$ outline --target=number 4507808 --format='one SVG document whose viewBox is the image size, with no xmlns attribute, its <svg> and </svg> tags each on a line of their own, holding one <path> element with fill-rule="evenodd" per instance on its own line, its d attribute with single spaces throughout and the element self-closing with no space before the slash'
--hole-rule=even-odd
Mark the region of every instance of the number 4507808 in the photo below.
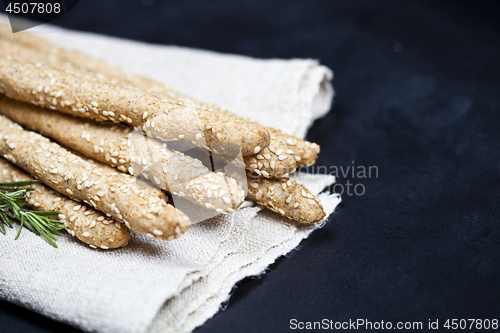
<svg viewBox="0 0 500 333">
<path fill-rule="evenodd" d="M 34 13 L 43 14 L 48 14 L 55 13 L 57 14 L 61 12 L 61 3 L 28 3 L 9 3 L 6 9 L 6 13 L 20 14 L 18 13 L 29 14 L 27 13 L 36 14 Z"/>
<path fill-rule="evenodd" d="M 498 329 L 499 325 L 498 319 L 483 319 L 485 320 L 479 319 L 452 319 L 448 319 L 443 326 L 448 329 L 474 329 L 472 328 L 479 329 Z"/>
</svg>

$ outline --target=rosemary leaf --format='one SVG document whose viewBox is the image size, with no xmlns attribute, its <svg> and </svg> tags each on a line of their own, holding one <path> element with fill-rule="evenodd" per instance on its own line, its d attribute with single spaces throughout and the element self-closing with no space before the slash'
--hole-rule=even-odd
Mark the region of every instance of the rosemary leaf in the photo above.
<svg viewBox="0 0 500 333">
<path fill-rule="evenodd" d="M 25 181 L 6 183 L 0 183 L 0 233 L 6 234 L 5 226 L 12 228 L 12 224 L 16 222 L 20 223 L 20 227 L 15 239 L 18 239 L 23 228 L 27 229 L 32 232 L 43 237 L 48 243 L 57 248 L 56 242 L 56 236 L 62 236 L 58 231 L 64 228 L 64 223 L 45 217 L 59 214 L 59 212 L 33 211 L 26 208 L 26 192 L 35 190 L 31 187 L 25 187 L 38 183 L 38 180 L 31 180 Z"/>
</svg>

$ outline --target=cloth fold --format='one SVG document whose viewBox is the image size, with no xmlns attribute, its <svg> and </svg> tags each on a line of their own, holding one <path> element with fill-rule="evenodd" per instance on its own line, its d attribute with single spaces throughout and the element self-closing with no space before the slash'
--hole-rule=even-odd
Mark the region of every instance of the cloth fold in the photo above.
<svg viewBox="0 0 500 333">
<path fill-rule="evenodd" d="M 238 212 L 214 218 L 192 226 L 184 236 L 171 242 L 152 240 L 139 234 L 133 233 L 129 246 L 113 251 L 93 250 L 66 234 L 58 239 L 58 249 L 50 247 L 41 238 L 25 230 L 18 240 L 13 241 L 18 228 L 8 230 L 7 236 L 0 236 L 0 298 L 23 306 L 56 320 L 65 322 L 86 331 L 109 332 L 189 332 L 214 315 L 228 298 L 235 283 L 248 276 L 261 274 L 276 258 L 290 252 L 318 226 L 300 226 L 261 207 L 247 202 Z M 219 105 L 243 116 L 303 138 L 314 120 L 326 114 L 330 108 L 333 91 L 330 82 L 333 76 L 331 71 L 314 60 L 265 60 L 172 46 L 153 45 L 94 34 L 77 32 L 46 25 L 28 30 L 68 48 L 78 50 L 166 84 L 187 95 Z M 335 181 L 334 176 L 299 174 L 293 176 L 316 194 Z M 319 196 L 327 214 L 331 214 L 341 199 L 336 194 L 322 193 Z M 0 16 L 0 23 L 6 23 L 6 16 Z"/>
</svg>

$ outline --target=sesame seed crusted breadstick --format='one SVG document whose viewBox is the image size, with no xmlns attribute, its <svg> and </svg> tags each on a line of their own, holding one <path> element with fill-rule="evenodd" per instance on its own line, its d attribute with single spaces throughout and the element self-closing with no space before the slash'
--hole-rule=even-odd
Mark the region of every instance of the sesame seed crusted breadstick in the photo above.
<svg viewBox="0 0 500 333">
<path fill-rule="evenodd" d="M 270 179 L 263 178 L 249 172 L 248 171 L 247 176 L 249 187 L 249 192 L 247 198 L 259 204 L 263 205 L 277 213 L 283 216 L 301 223 L 312 223 L 322 221 L 326 216 L 320 203 L 317 198 L 308 191 L 305 187 L 293 180 L 288 178 Z"/>
<path fill-rule="evenodd" d="M 118 84 L 125 87 L 142 87 L 149 92 L 164 91 L 164 86 L 156 81 L 137 75 L 130 73 L 119 67 L 108 64 L 88 55 L 75 51 L 66 49 L 45 39 L 39 37 L 25 32 L 13 33 L 8 25 L 4 24 L 0 24 L 0 47 L 3 41 L 6 47 L 0 48 L 0 56 L 21 56 L 25 61 L 38 62 L 51 66 L 68 69 L 77 72 L 86 74 L 113 85 Z M 163 94 L 168 100 L 169 94 Z"/>
<path fill-rule="evenodd" d="M 4 30 L 9 34 L 4 35 L 2 39 L 11 43 L 6 47 L 0 48 L 0 55 L 7 56 L 22 56 L 26 60 L 37 61 L 59 67 L 63 66 L 74 71 L 108 82 L 126 87 L 135 87 L 145 92 L 173 101 L 179 101 L 208 110 L 221 111 L 228 115 L 235 116 L 228 111 L 224 111 L 216 105 L 205 103 L 177 93 L 173 89 L 153 80 L 127 72 L 118 67 L 113 66 L 81 53 L 65 49 L 38 37 L 24 33 L 11 34 L 6 24 Z M 297 166 L 310 166 L 314 164 L 320 149 L 319 145 L 285 133 L 272 127 L 266 127 L 270 135 L 282 140 L 295 154 Z M 270 170 L 264 169 L 268 174 Z"/>
<path fill-rule="evenodd" d="M 294 153 L 281 140 L 271 137 L 269 146 L 265 148 L 257 154 L 250 156 L 245 156 L 244 159 L 245 165 L 247 169 L 263 177 L 268 178 L 275 177 L 277 178 L 286 176 L 287 174 L 295 172 L 296 168 L 296 162 Z"/>
<path fill-rule="evenodd" d="M 165 148 L 158 140 L 146 138 L 140 133 L 127 126 L 104 123 L 100 123 L 55 112 L 29 104 L 16 101 L 0 95 L 0 112 L 14 121 L 45 136 L 50 137 L 64 145 L 87 156 L 117 168 L 121 171 L 146 178 L 153 182 L 156 186 L 221 213 L 234 211 L 240 206 L 244 199 L 245 193 L 241 187 L 233 180 L 220 173 L 213 173 L 196 159 Z"/>
<path fill-rule="evenodd" d="M 126 227 L 85 204 L 78 203 L 68 198 L 41 184 L 30 185 L 36 190 L 26 193 L 28 204 L 36 209 L 46 211 L 58 211 L 60 220 L 64 222 L 65 229 L 72 235 L 93 248 L 109 249 L 122 247 L 127 245 L 130 237 L 130 230 Z M 31 176 L 6 160 L 0 157 L 0 182 L 32 180 Z"/>
<path fill-rule="evenodd" d="M 269 134 L 263 127 L 252 122 L 211 111 L 204 110 L 178 102 L 171 102 L 131 89 L 101 83 L 95 80 L 84 79 L 75 73 L 64 72 L 51 67 L 8 59 L 0 59 L 0 91 L 11 98 L 81 117 L 104 121 L 121 122 L 134 127 L 143 125 L 147 132 L 163 140 L 175 140 L 183 138 L 203 146 L 218 142 L 230 142 L 240 147 L 243 155 L 250 155 L 258 147 L 266 147 L 269 143 Z"/>
<path fill-rule="evenodd" d="M 297 166 L 310 166 L 314 165 L 318 157 L 320 151 L 320 147 L 318 144 L 301 139 L 292 135 L 287 134 L 277 129 L 269 127 L 266 127 L 272 137 L 274 137 L 280 140 L 286 144 L 290 150 L 294 151 Z"/>
<path fill-rule="evenodd" d="M 6 159 L 22 168 L 36 178 L 42 180 L 45 184 L 77 201 L 82 201 L 124 223 L 130 228 L 146 234 L 150 236 L 169 240 L 181 235 L 188 227 L 190 222 L 187 216 L 159 198 L 155 191 L 134 186 L 136 181 L 134 177 L 121 173 L 110 173 L 103 171 L 97 166 L 86 161 L 39 134 L 23 130 L 20 126 L 0 115 L 0 152 Z"/>
<path fill-rule="evenodd" d="M 310 166 L 314 165 L 318 157 L 320 150 L 320 146 L 317 144 L 283 132 L 280 130 L 267 126 L 265 126 L 271 136 L 270 145 L 276 140 L 280 140 L 282 144 L 287 146 L 286 150 L 290 150 L 293 152 L 297 167 L 302 166 Z M 197 106 L 201 108 L 205 108 L 220 112 L 225 114 L 235 116 L 230 111 L 224 110 L 215 105 L 202 102 L 177 94 L 176 99 L 174 99 Z"/>
</svg>

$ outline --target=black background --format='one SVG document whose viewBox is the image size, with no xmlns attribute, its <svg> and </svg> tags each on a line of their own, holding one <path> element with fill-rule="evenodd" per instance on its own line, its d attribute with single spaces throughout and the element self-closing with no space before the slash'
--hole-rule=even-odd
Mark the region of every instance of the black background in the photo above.
<svg viewBox="0 0 500 333">
<path fill-rule="evenodd" d="M 228 1 L 217 0 L 165 1 L 111 1 L 84 0 L 71 12 L 53 22 L 68 28 L 101 33 L 149 42 L 194 47 L 266 58 L 316 58 L 335 71 L 334 87 L 337 93 L 332 111 L 311 128 L 308 138 L 322 145 L 318 166 L 378 166 L 378 178 L 360 179 L 349 176 L 339 179 L 339 184 L 362 183 L 367 191 L 363 196 L 343 195 L 343 202 L 324 228 L 315 232 L 287 257 L 278 259 L 262 278 L 247 279 L 237 285 L 226 309 L 204 324 L 197 332 L 282 332 L 290 330 L 290 320 L 317 321 L 327 318 L 336 321 L 362 318 L 372 321 L 423 321 L 426 328 L 428 320 L 462 318 L 500 318 L 500 88 L 500 65 L 499 2 L 463 1 Z M 6 302 L 0 302 L 0 332 L 72 332 L 76 330 Z"/>
</svg>

